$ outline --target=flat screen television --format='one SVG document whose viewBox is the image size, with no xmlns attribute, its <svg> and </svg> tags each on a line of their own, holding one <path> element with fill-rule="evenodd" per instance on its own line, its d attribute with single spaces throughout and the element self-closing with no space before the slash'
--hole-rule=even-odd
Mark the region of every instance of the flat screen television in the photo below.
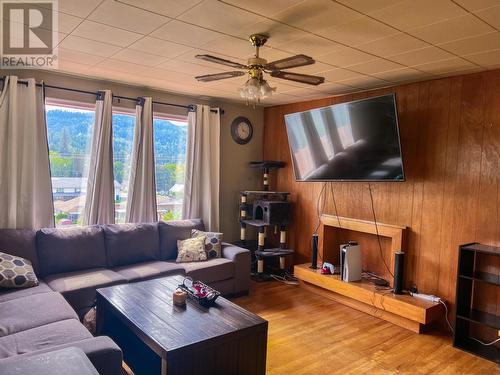
<svg viewBox="0 0 500 375">
<path fill-rule="evenodd" d="M 401 151 L 395 94 L 391 94 L 285 115 L 285 121 L 295 177 L 297 181 L 404 181 L 403 159 Z"/>
</svg>

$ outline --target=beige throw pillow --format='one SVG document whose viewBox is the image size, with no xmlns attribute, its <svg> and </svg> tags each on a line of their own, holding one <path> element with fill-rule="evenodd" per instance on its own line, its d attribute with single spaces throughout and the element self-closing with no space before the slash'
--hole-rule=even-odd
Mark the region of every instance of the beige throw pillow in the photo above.
<svg viewBox="0 0 500 375">
<path fill-rule="evenodd" d="M 221 248 L 223 233 L 217 232 L 206 232 L 194 229 L 192 231 L 192 237 L 206 236 L 205 245 L 205 250 L 209 259 L 214 258 L 220 258 L 222 254 L 222 248 Z"/>
<path fill-rule="evenodd" d="M 205 246 L 206 236 L 201 236 L 199 237 L 191 238 L 184 240 L 177 240 L 178 254 L 176 262 L 186 262 L 203 261 L 207 260 L 207 255 L 205 250 Z"/>
<path fill-rule="evenodd" d="M 0 253 L 0 288 L 25 288 L 40 285 L 34 271 L 31 262 L 26 259 L 1 252 Z"/>
</svg>

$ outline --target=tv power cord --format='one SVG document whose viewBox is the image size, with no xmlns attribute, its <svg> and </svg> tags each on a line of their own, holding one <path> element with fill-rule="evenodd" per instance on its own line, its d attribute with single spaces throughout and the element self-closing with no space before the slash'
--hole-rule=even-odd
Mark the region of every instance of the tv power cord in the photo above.
<svg viewBox="0 0 500 375">
<path fill-rule="evenodd" d="M 448 318 L 448 308 L 445 302 L 439 297 L 432 295 L 423 294 L 411 291 L 410 290 L 410 295 L 416 298 L 418 298 L 426 300 L 433 302 L 439 303 L 443 305 L 445 310 L 445 319 L 448 326 L 450 330 L 453 334 L 455 333 L 454 329 L 451 324 Z M 500 341 L 500 337 L 493 341 L 487 343 L 473 337 L 469 337 L 473 340 L 485 346 L 490 346 L 495 344 Z"/>
</svg>

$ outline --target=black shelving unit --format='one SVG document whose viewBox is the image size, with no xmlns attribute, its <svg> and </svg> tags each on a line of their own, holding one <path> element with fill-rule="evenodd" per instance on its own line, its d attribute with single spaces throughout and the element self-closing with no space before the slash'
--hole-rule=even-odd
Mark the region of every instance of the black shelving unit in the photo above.
<svg viewBox="0 0 500 375">
<path fill-rule="evenodd" d="M 500 343 L 487 346 L 475 341 L 480 338 L 474 336 L 474 329 L 479 329 L 491 331 L 491 337 L 496 338 L 500 329 L 500 316 L 477 309 L 478 301 L 479 296 L 474 292 L 484 284 L 493 285 L 494 288 L 500 287 L 500 278 L 498 268 L 494 273 L 478 270 L 477 267 L 481 262 L 481 257 L 496 257 L 500 256 L 500 247 L 489 246 L 477 243 L 473 243 L 460 246 L 459 251 L 457 274 L 456 301 L 456 319 L 454 339 L 454 346 L 466 351 L 480 356 L 500 364 Z M 492 299 L 496 300 L 496 294 Z M 483 304 L 488 301 L 482 301 Z"/>
</svg>

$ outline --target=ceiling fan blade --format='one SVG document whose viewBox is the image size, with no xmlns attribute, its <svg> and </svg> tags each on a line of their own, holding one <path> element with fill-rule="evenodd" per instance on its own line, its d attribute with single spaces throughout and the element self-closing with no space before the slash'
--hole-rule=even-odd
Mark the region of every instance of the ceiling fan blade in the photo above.
<svg viewBox="0 0 500 375">
<path fill-rule="evenodd" d="M 195 77 L 198 81 L 203 82 L 207 82 L 219 80 L 236 77 L 242 76 L 246 74 L 245 72 L 239 71 L 232 71 L 228 72 L 214 74 L 204 75 Z"/>
<path fill-rule="evenodd" d="M 301 74 L 283 71 L 273 71 L 269 74 L 273 77 L 284 79 L 297 82 L 313 85 L 319 85 L 325 81 L 324 77 Z"/>
<path fill-rule="evenodd" d="M 239 63 L 224 59 L 215 56 L 209 55 L 203 54 L 205 55 L 196 55 L 195 57 L 199 59 L 207 61 L 224 65 L 240 69 L 247 69 L 247 66 Z"/>
<path fill-rule="evenodd" d="M 272 70 L 272 71 L 285 69 L 303 66 L 314 64 L 315 60 L 308 56 L 301 54 L 293 56 L 272 62 L 265 65 L 265 69 Z"/>
</svg>

